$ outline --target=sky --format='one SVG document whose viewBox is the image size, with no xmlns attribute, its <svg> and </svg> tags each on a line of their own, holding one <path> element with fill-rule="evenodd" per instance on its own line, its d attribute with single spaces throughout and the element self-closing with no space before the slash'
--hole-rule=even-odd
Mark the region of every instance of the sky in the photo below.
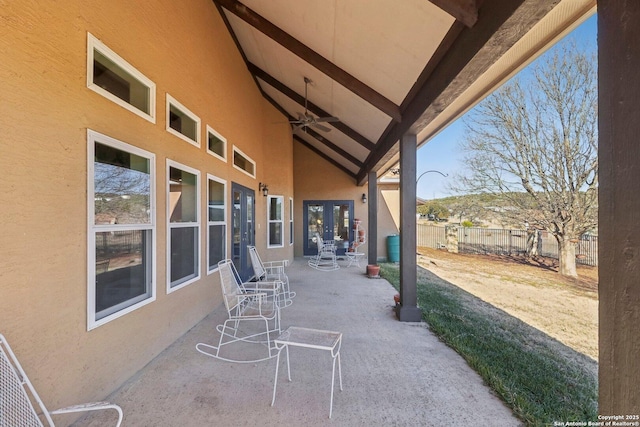
<svg viewBox="0 0 640 427">
<path fill-rule="evenodd" d="M 463 116 L 441 132 L 430 141 L 422 146 L 417 153 L 417 177 L 428 170 L 437 170 L 449 176 L 444 177 L 434 172 L 424 174 L 419 180 L 417 186 L 417 196 L 426 200 L 453 195 L 447 184 L 455 174 L 463 172 L 462 155 L 459 146 L 464 136 Z M 596 49 L 596 39 L 597 29 L 596 14 L 588 19 L 558 43 L 558 45 L 570 39 L 575 39 L 576 44 Z M 526 68 L 520 72 L 525 74 L 530 67 L 554 49 L 553 47 Z"/>
</svg>

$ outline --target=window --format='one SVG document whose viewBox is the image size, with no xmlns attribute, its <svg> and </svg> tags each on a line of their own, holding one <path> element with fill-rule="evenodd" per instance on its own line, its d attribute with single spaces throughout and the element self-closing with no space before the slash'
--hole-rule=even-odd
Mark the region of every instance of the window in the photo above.
<svg viewBox="0 0 640 427">
<path fill-rule="evenodd" d="M 289 198 L 289 228 L 290 234 L 289 232 L 290 237 L 289 244 L 293 246 L 294 240 L 294 219 L 293 221 L 294 215 L 294 209 L 293 198 Z"/>
<path fill-rule="evenodd" d="M 88 129 L 88 294 L 88 331 L 155 300 L 155 242 L 156 238 L 155 215 L 155 158 L 153 154 Z"/>
<path fill-rule="evenodd" d="M 233 165 L 236 169 L 240 170 L 245 173 L 254 178 L 256 173 L 256 167 L 255 162 L 243 153 L 238 148 L 234 146 L 233 149 Z"/>
<path fill-rule="evenodd" d="M 166 130 L 170 133 L 200 148 L 200 118 L 193 113 L 168 94 L 167 93 L 166 118 Z"/>
<path fill-rule="evenodd" d="M 226 152 L 227 142 L 225 138 L 209 126 L 207 126 L 207 152 L 225 162 L 227 161 L 226 156 Z"/>
<path fill-rule="evenodd" d="M 208 174 L 208 252 L 207 256 L 208 262 L 208 273 L 216 271 L 218 262 L 226 258 L 226 181 Z"/>
<path fill-rule="evenodd" d="M 284 223 L 283 214 L 283 196 L 267 196 L 268 222 L 268 248 L 284 247 L 283 230 Z"/>
<path fill-rule="evenodd" d="M 88 32 L 87 69 L 87 87 L 130 111 L 155 124 L 155 94 L 156 88 L 154 83 Z"/>
<path fill-rule="evenodd" d="M 167 281 L 167 294 L 192 283 L 200 278 L 199 266 L 200 252 L 200 204 L 199 200 L 200 188 L 198 171 L 167 159 L 168 195 L 167 193 L 168 241 L 167 264 L 168 268 Z"/>
</svg>

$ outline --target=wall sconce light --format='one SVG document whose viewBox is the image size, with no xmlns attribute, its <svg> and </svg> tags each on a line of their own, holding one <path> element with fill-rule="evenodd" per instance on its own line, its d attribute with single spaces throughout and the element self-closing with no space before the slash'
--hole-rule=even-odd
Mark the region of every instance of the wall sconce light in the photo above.
<svg viewBox="0 0 640 427">
<path fill-rule="evenodd" d="M 362 203 L 365 203 L 366 205 L 367 201 L 367 197 L 365 193 L 363 193 L 362 196 Z"/>
<path fill-rule="evenodd" d="M 268 188 L 267 184 L 264 184 L 260 182 L 259 185 L 259 192 L 260 190 L 265 198 L 268 194 Z"/>
</svg>

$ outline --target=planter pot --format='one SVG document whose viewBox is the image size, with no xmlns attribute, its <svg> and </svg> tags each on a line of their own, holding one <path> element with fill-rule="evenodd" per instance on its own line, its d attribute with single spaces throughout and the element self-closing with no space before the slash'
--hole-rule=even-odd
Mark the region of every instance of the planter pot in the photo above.
<svg viewBox="0 0 640 427">
<path fill-rule="evenodd" d="M 400 302 L 400 294 L 398 293 L 394 295 L 394 301 L 397 306 Z"/>
<path fill-rule="evenodd" d="M 367 275 L 370 277 L 378 277 L 380 272 L 380 266 L 378 265 L 368 265 L 367 268 Z"/>
</svg>

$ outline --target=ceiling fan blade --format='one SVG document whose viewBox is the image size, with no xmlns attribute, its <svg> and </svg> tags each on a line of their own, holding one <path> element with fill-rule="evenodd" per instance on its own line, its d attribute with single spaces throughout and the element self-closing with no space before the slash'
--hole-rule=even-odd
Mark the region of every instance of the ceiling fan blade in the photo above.
<svg viewBox="0 0 640 427">
<path fill-rule="evenodd" d="M 331 130 L 331 129 L 327 127 L 317 123 L 311 123 L 310 126 L 311 126 L 322 131 L 326 132 L 330 132 Z"/>
<path fill-rule="evenodd" d="M 340 121 L 338 117 L 320 117 L 315 119 L 316 122 L 338 122 Z"/>
</svg>

